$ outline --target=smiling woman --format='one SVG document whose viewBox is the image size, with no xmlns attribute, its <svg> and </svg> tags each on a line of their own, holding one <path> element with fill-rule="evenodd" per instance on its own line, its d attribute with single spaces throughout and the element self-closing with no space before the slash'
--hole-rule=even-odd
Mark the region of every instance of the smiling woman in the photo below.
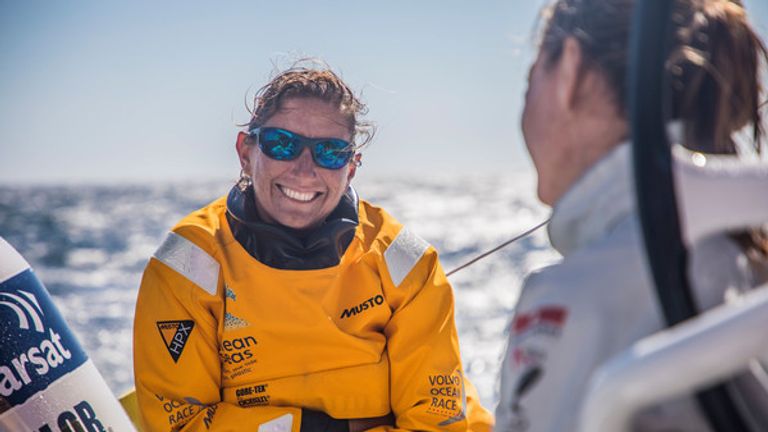
<svg viewBox="0 0 768 432">
<path fill-rule="evenodd" d="M 347 119 L 334 104 L 315 97 L 293 97 L 284 100 L 280 109 L 259 128 L 250 129 L 255 132 L 251 135 L 242 132 L 238 135 L 237 148 L 244 174 L 252 181 L 259 217 L 268 222 L 276 222 L 295 229 L 313 228 L 320 224 L 338 204 L 356 171 L 356 164 L 348 163 L 354 152 L 349 142 L 352 135 Z M 298 144 L 307 140 L 300 135 L 317 138 L 325 137 L 308 145 L 310 151 L 304 151 L 304 146 Z M 347 157 L 337 158 L 325 151 L 329 147 L 334 148 L 337 153 L 344 153 Z M 328 162 L 340 161 L 339 166 L 327 166 Z M 357 154 L 355 158 L 358 162 L 361 156 Z M 254 139 L 259 146 L 252 146 Z"/>
<path fill-rule="evenodd" d="M 379 208 L 359 199 L 350 183 L 360 165 L 360 150 L 372 137 L 371 125 L 360 120 L 366 108 L 343 81 L 330 70 L 295 67 L 280 74 L 257 93 L 251 121 L 237 136 L 236 147 L 242 169 L 240 181 L 227 194 L 178 223 L 147 265 L 139 292 L 134 330 L 135 376 L 139 406 L 147 430 L 209 430 L 332 431 L 489 431 L 493 418 L 480 404 L 475 389 L 464 376 L 454 320 L 453 296 L 434 249 Z"/>
<path fill-rule="evenodd" d="M 372 139 L 373 126 L 358 119 L 366 113 L 366 108 L 331 70 L 291 69 L 276 77 L 257 94 L 248 133 L 241 132 L 238 136 L 237 149 L 243 171 L 244 184 L 253 183 L 256 207 L 260 217 L 267 222 L 275 222 L 296 229 L 307 229 L 319 225 L 338 204 L 353 178 L 361 156 L 357 150 Z M 356 137 L 363 139 L 359 146 L 351 144 Z M 311 142 L 304 137 L 314 138 Z M 306 146 L 310 151 L 304 152 Z"/>
</svg>

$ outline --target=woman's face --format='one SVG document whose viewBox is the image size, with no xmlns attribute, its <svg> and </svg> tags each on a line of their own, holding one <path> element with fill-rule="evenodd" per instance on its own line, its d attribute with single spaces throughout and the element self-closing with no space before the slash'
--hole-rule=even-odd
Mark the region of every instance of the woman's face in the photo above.
<svg viewBox="0 0 768 432">
<path fill-rule="evenodd" d="M 531 68 L 522 119 L 522 128 L 525 141 L 538 175 L 538 195 L 542 202 L 552 205 L 595 163 L 614 147 L 627 138 L 627 122 L 617 105 L 614 93 L 599 69 L 583 67 L 581 46 L 573 37 L 564 39 L 562 51 L 557 59 L 550 60 L 546 52 L 540 52 L 537 60 Z"/>
<path fill-rule="evenodd" d="M 304 149 L 298 158 L 290 161 L 280 161 L 269 158 L 255 145 L 246 145 L 245 136 L 242 132 L 238 138 L 237 148 L 243 170 L 252 178 L 257 209 L 261 218 L 270 223 L 277 223 L 296 229 L 312 228 L 322 223 L 338 204 L 355 173 L 356 165 L 351 163 L 337 170 L 320 168 L 314 162 L 308 148 Z M 283 101 L 280 109 L 261 126 L 286 129 L 309 138 L 336 138 L 348 141 L 352 138 L 347 117 L 340 113 L 337 106 L 316 98 L 290 98 Z"/>
<path fill-rule="evenodd" d="M 557 167 L 560 152 L 558 146 L 563 143 L 558 139 L 557 132 L 559 119 L 562 113 L 558 111 L 556 89 L 556 81 L 554 77 L 554 67 L 548 67 L 544 54 L 540 53 L 529 72 L 528 87 L 525 98 L 525 104 L 521 121 L 525 142 L 538 174 L 538 190 L 539 198 L 544 202 L 551 205 L 552 201 L 550 189 L 558 172 Z"/>
</svg>

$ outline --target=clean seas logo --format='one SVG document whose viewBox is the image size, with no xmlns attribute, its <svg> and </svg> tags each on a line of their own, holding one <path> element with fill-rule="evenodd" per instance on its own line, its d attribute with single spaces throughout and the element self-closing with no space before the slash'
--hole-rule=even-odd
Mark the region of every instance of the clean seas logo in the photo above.
<svg viewBox="0 0 768 432">
<path fill-rule="evenodd" d="M 25 330 L 30 330 L 30 320 L 33 327 L 36 332 L 41 333 L 45 332 L 41 316 L 43 313 L 36 297 L 32 293 L 18 289 L 17 294 L 6 292 L 0 292 L 0 306 L 4 306 L 8 308 L 16 315 L 19 328 Z"/>
<path fill-rule="evenodd" d="M 176 321 L 163 321 L 157 322 L 157 326 L 168 351 L 175 363 L 177 363 L 191 334 L 195 324 L 193 320 L 180 320 Z"/>
<path fill-rule="evenodd" d="M 246 327 L 250 325 L 249 322 L 227 311 L 230 302 L 237 302 L 237 296 L 234 290 L 232 290 L 225 282 L 225 296 L 226 300 L 225 305 L 224 328 L 226 330 L 233 330 Z"/>
<path fill-rule="evenodd" d="M 232 314 L 226 311 L 225 315 L 224 326 L 225 330 L 233 330 L 246 327 L 250 325 L 247 321 Z"/>
<path fill-rule="evenodd" d="M 251 336 L 247 336 L 243 338 L 226 339 L 222 342 L 220 353 L 224 362 L 228 364 L 238 364 L 246 360 L 253 358 L 253 353 L 250 347 L 257 345 L 257 340 Z"/>
</svg>

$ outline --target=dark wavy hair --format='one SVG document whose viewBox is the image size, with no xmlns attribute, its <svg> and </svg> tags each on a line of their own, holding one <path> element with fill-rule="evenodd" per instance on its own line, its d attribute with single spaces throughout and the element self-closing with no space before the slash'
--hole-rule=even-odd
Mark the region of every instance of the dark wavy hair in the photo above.
<svg viewBox="0 0 768 432">
<path fill-rule="evenodd" d="M 734 139 L 735 133 L 749 126 L 752 132 L 752 146 L 756 153 L 761 154 L 764 135 L 760 98 L 763 94 L 761 79 L 761 68 L 768 60 L 768 51 L 748 20 L 743 4 L 737 0 L 678 0 L 674 3 L 672 19 L 675 27 L 673 45 L 665 65 L 670 85 L 667 102 L 672 119 L 682 120 L 684 130 L 684 144 L 692 150 L 720 154 L 737 154 L 739 149 Z M 540 48 L 547 65 L 553 65 L 561 56 L 565 39 L 571 37 L 578 41 L 583 52 L 585 68 L 592 68 L 603 75 L 612 91 L 619 111 L 626 117 L 627 111 L 626 79 L 628 58 L 628 44 L 634 0 L 556 0 L 544 9 L 540 38 Z M 764 230 L 732 235 L 746 250 L 760 253 L 763 258 L 768 257 L 768 238 Z"/>
<path fill-rule="evenodd" d="M 263 125 L 268 119 L 281 109 L 283 101 L 290 98 L 316 98 L 337 106 L 340 113 L 346 117 L 351 135 L 356 148 L 361 148 L 370 143 L 375 133 L 375 127 L 373 123 L 361 119 L 368 113 L 368 108 L 343 80 L 333 71 L 323 63 L 312 59 L 304 59 L 296 62 L 292 66 L 276 75 L 264 86 L 258 90 L 254 98 L 250 121 L 247 125 L 249 129 Z"/>
<path fill-rule="evenodd" d="M 728 0 L 679 0 L 674 3 L 673 21 L 676 28 L 673 45 L 666 67 L 672 85 L 670 101 L 672 118 L 683 120 L 686 132 L 686 144 L 693 149 L 711 153 L 737 153 L 732 134 L 749 125 L 753 128 L 754 149 L 760 153 L 763 134 L 760 98 L 763 90 L 760 80 L 760 67 L 768 58 L 767 49 L 748 21 L 744 8 L 740 1 Z M 564 39 L 571 37 L 578 41 L 583 51 L 586 65 L 601 72 L 612 90 L 620 111 L 626 115 L 627 101 L 625 79 L 627 74 L 628 42 L 632 11 L 635 0 L 557 0 L 545 9 L 540 47 L 550 65 L 561 57 Z"/>
</svg>

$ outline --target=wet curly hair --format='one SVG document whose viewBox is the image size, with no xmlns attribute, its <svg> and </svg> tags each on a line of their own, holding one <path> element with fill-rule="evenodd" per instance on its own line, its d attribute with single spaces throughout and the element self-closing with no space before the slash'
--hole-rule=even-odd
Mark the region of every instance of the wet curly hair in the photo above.
<svg viewBox="0 0 768 432">
<path fill-rule="evenodd" d="M 369 112 L 367 107 L 361 100 L 339 76 L 325 64 L 312 59 L 304 59 L 298 61 L 272 78 L 267 84 L 257 91 L 253 103 L 253 107 L 250 111 L 251 118 L 247 125 L 249 129 L 262 126 L 266 121 L 282 108 L 282 104 L 286 99 L 297 98 L 315 98 L 337 106 L 339 111 L 347 120 L 353 144 L 357 150 L 370 143 L 375 133 L 375 125 L 371 122 L 362 119 Z"/>
</svg>

